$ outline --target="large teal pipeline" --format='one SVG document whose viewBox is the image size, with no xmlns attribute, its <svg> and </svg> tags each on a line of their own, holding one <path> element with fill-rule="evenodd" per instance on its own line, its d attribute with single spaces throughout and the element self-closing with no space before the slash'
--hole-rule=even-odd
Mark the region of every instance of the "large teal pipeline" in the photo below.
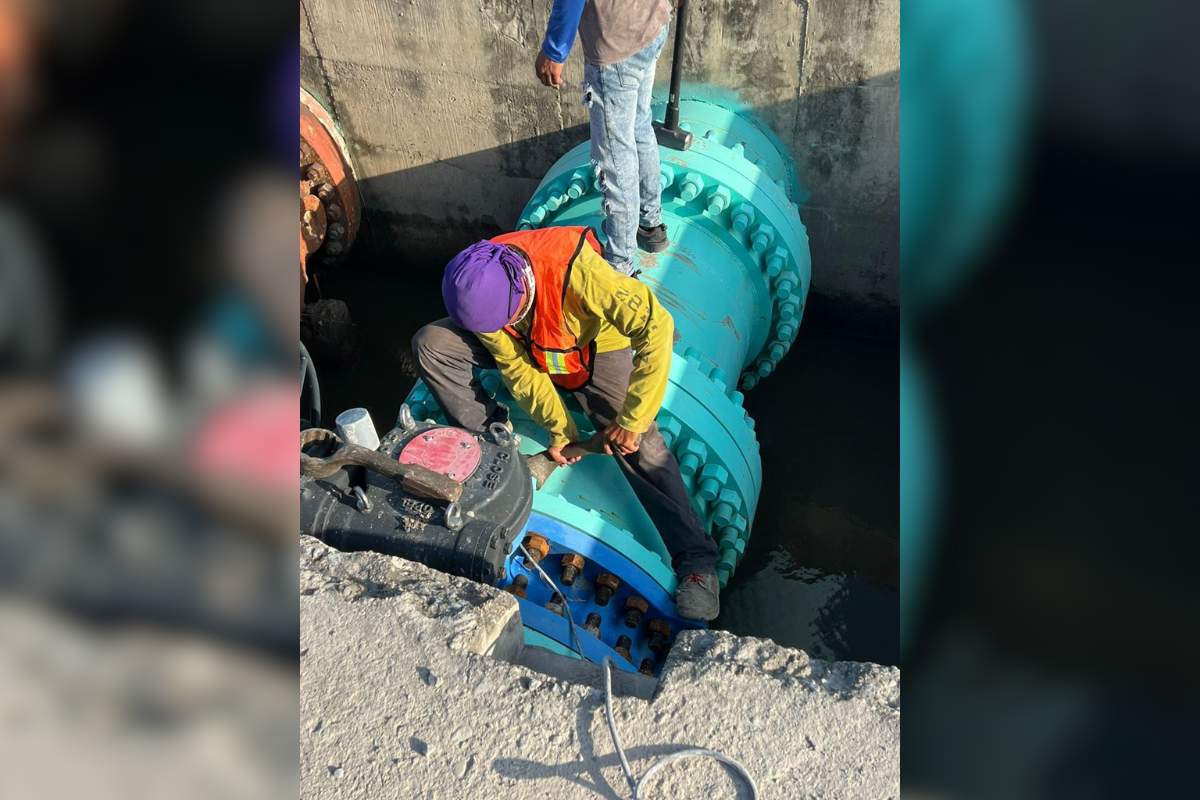
<svg viewBox="0 0 1200 800">
<path fill-rule="evenodd" d="M 660 150 L 663 211 L 672 246 L 663 254 L 639 254 L 636 267 L 674 317 L 676 334 L 670 382 L 657 422 L 677 457 L 694 504 L 720 548 L 718 574 L 723 586 L 735 571 L 745 551 L 761 490 L 761 465 L 754 421 L 743 409 L 743 394 L 771 374 L 794 342 L 804 310 L 811 270 L 807 233 L 799 215 L 790 158 L 753 121 L 717 105 L 699 101 L 681 103 L 681 124 L 694 134 L 689 151 Z M 676 585 L 667 550 L 612 458 L 587 458 L 570 468 L 557 470 L 536 496 L 527 531 L 548 535 L 557 553 L 580 553 L 610 570 L 649 601 L 651 611 L 678 624 L 671 599 Z M 585 224 L 603 232 L 602 199 L 591 162 L 589 141 L 566 153 L 549 171 L 521 215 L 519 228 Z M 487 392 L 510 406 L 523 453 L 534 453 L 546 447 L 546 434 L 517 409 L 494 371 L 481 374 Z M 521 606 L 531 642 L 564 651 L 569 642 L 557 616 L 530 602 Z M 420 382 L 407 400 L 417 418 L 443 419 L 440 408 Z M 588 436 L 593 426 L 571 401 L 581 435 Z M 524 572 L 523 559 L 513 558 L 507 581 Z M 641 653 L 644 642 L 634 636 L 633 649 Z"/>
</svg>

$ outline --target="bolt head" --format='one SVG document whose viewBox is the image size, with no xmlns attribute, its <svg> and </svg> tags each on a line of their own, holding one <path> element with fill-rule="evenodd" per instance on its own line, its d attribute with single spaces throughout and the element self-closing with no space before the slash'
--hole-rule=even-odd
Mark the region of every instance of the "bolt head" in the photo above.
<svg viewBox="0 0 1200 800">
<path fill-rule="evenodd" d="M 731 198 L 729 189 L 723 186 L 717 186 L 708 194 L 708 212 L 714 216 L 724 211 L 729 205 Z"/>
<path fill-rule="evenodd" d="M 789 255 L 788 251 L 784 247 L 776 246 L 767 251 L 764 256 L 766 271 L 770 277 L 776 277 L 787 266 Z"/>
<path fill-rule="evenodd" d="M 673 184 L 675 177 L 674 169 L 669 164 L 660 164 L 660 187 L 665 190 L 668 187 Z"/>
<path fill-rule="evenodd" d="M 775 232 L 772 226 L 766 223 L 761 223 L 752 229 L 750 233 L 751 243 L 751 248 L 756 252 L 763 252 L 770 245 L 774 238 Z"/>
<path fill-rule="evenodd" d="M 738 233 L 742 233 L 752 224 L 756 217 L 756 211 L 749 203 L 739 203 L 733 210 L 731 221 L 733 229 Z"/>
</svg>

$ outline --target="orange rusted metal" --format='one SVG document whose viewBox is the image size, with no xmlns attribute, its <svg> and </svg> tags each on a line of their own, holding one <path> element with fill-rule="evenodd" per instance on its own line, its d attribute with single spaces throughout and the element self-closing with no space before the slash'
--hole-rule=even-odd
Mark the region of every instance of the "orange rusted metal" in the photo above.
<svg viewBox="0 0 1200 800">
<path fill-rule="evenodd" d="M 308 255 L 316 256 L 320 265 L 331 265 L 345 255 L 354 241 L 361 223 L 361 200 L 345 143 L 338 133 L 332 117 L 309 93 L 301 88 L 299 114 L 300 136 L 299 174 L 302 196 L 302 228 L 308 221 L 308 215 L 316 213 L 307 197 L 313 197 L 322 208 L 322 237 L 316 245 L 302 232 Z"/>
<path fill-rule="evenodd" d="M 524 543 L 530 557 L 535 562 L 541 561 L 548 553 L 550 548 L 550 543 L 545 537 L 535 533 L 531 533 L 526 539 Z"/>
<path fill-rule="evenodd" d="M 301 247 L 302 265 L 308 255 L 318 250 L 324 242 L 326 231 L 327 221 L 326 210 L 317 196 L 310 194 L 303 194 L 301 198 Z M 301 182 L 302 189 L 305 184 Z"/>
</svg>

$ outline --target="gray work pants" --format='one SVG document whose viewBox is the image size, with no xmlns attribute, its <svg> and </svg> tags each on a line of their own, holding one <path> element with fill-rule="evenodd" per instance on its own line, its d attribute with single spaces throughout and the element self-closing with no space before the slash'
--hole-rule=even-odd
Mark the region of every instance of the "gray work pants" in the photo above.
<svg viewBox="0 0 1200 800">
<path fill-rule="evenodd" d="M 641 437 L 638 451 L 628 456 L 613 456 L 656 527 L 672 559 L 673 568 L 677 576 L 714 572 L 719 553 L 690 502 L 676 459 L 668 448 L 655 423 Z M 494 358 L 476 336 L 457 327 L 448 317 L 423 327 L 412 340 L 418 374 L 435 397 L 452 424 L 478 432 L 500 417 L 496 401 L 489 398 L 471 368 L 496 369 Z M 623 406 L 633 365 L 631 348 L 597 354 L 590 384 L 572 393 L 597 429 L 602 431 L 616 416 Z"/>
</svg>

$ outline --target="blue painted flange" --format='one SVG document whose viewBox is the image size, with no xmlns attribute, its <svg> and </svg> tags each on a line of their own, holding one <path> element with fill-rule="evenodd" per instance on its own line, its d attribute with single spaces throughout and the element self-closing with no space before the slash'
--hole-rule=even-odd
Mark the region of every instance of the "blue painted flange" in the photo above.
<svg viewBox="0 0 1200 800">
<path fill-rule="evenodd" d="M 676 616 L 672 596 L 674 584 L 668 589 L 619 549 L 620 539 L 610 542 L 583 532 L 536 511 L 530 518 L 518 542 L 530 534 L 538 534 L 550 540 L 551 548 L 540 564 L 567 601 L 576 626 L 584 656 L 597 664 L 607 654 L 623 669 L 635 671 L 646 657 L 654 661 L 656 673 L 662 655 L 653 653 L 648 646 L 649 620 L 660 619 L 671 625 L 672 639 L 677 631 L 704 626 Z M 538 645 L 542 636 L 559 645 L 555 651 L 574 653 L 575 647 L 567 620 L 544 607 L 553 594 L 535 570 L 526 566 L 523 554 L 515 546 L 506 563 L 506 576 L 498 585 L 507 586 L 520 574 L 528 579 L 527 598 L 518 598 L 523 622 L 529 632 L 527 643 Z M 593 587 L 597 576 L 605 572 L 621 577 L 622 584 L 604 607 L 597 604 Z M 562 586 L 560 578 L 562 556 L 576 553 L 586 560 L 584 570 L 571 587 Z M 650 607 L 636 629 L 624 625 L 626 599 L 632 596 L 642 597 Z M 632 662 L 626 660 L 613 649 L 620 635 L 630 636 Z M 602 620 L 599 638 L 585 631 L 583 626 L 589 613 L 599 614 Z"/>
</svg>

